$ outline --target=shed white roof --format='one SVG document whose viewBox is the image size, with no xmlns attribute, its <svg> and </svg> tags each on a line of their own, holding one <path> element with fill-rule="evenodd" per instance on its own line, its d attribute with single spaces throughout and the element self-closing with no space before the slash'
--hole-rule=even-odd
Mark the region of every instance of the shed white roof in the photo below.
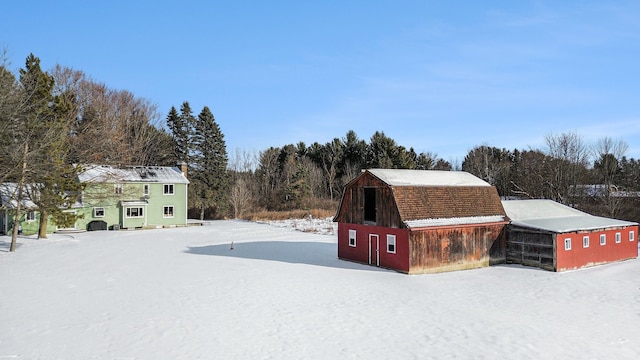
<svg viewBox="0 0 640 360">
<path fill-rule="evenodd" d="M 173 167 L 155 166 L 135 166 L 122 168 L 106 165 L 83 165 L 83 171 L 79 174 L 78 178 L 80 182 L 103 182 L 108 183 L 131 182 L 144 182 L 151 183 L 155 182 L 170 183 L 190 183 L 179 169 Z"/>
<path fill-rule="evenodd" d="M 637 223 L 609 218 L 594 216 L 581 211 L 550 200 L 506 200 L 501 202 L 507 215 L 511 220 L 512 225 L 560 233 L 564 233 L 585 230 L 585 231 L 637 225 Z"/>
<path fill-rule="evenodd" d="M 475 176 L 467 172 L 459 171 L 418 170 L 398 169 L 367 169 L 370 173 L 391 186 L 491 186 L 490 184 Z"/>
</svg>

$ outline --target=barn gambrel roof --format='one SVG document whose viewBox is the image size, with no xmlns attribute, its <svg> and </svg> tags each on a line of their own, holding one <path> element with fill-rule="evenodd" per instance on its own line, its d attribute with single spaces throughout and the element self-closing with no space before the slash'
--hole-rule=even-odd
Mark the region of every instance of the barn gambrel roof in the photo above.
<svg viewBox="0 0 640 360">
<path fill-rule="evenodd" d="M 459 171 L 414 170 L 398 169 L 368 169 L 363 172 L 362 176 L 368 173 L 386 184 L 391 190 L 401 220 L 407 228 L 415 228 L 504 222 L 508 221 L 496 189 L 488 183 L 467 172 Z M 336 220 L 340 214 L 343 204 L 341 204 Z M 356 177 L 347 187 L 356 182 Z"/>
<path fill-rule="evenodd" d="M 637 223 L 609 218 L 594 216 L 571 207 L 550 200 L 536 199 L 530 200 L 505 200 L 502 203 L 507 215 L 511 220 L 511 225 L 528 228 L 558 233 L 565 233 L 579 231 L 588 231 L 637 225 Z"/>
</svg>

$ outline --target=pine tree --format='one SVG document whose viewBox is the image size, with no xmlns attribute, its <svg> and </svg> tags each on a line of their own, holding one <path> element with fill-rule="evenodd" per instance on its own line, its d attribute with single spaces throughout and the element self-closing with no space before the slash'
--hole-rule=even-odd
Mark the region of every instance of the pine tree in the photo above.
<svg viewBox="0 0 640 360">
<path fill-rule="evenodd" d="M 218 214 L 226 212 L 230 180 L 227 169 L 228 159 L 224 137 L 210 109 L 205 105 L 194 124 L 194 132 L 192 138 L 193 149 L 191 159 L 191 177 L 190 206 L 200 210 L 200 219 L 204 219 L 206 209 L 213 208 Z"/>
<path fill-rule="evenodd" d="M 173 134 L 176 142 L 176 153 L 178 162 L 183 162 L 190 164 L 190 159 L 193 148 L 192 143 L 192 138 L 194 131 L 194 125 L 196 121 L 195 117 L 194 117 L 189 103 L 185 100 L 180 109 L 180 114 L 177 122 L 175 126 L 175 130 Z"/>
</svg>

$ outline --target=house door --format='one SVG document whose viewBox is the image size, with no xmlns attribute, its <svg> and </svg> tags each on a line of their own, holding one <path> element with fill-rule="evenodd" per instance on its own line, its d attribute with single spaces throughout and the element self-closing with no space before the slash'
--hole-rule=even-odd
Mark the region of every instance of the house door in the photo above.
<svg viewBox="0 0 640 360">
<path fill-rule="evenodd" d="M 369 264 L 372 265 L 379 266 L 379 235 L 375 234 L 370 234 L 369 237 Z"/>
</svg>

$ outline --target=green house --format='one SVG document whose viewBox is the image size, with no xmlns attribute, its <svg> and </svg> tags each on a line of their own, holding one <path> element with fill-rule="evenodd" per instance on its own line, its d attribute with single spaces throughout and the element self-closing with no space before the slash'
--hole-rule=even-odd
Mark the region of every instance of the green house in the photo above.
<svg viewBox="0 0 640 360">
<path fill-rule="evenodd" d="M 2 183 L 0 186 L 0 234 L 9 234 L 12 230 L 14 223 L 14 216 L 18 202 L 15 200 L 18 187 L 16 183 Z M 36 205 L 26 196 L 21 202 L 21 216 L 19 222 L 19 228 L 22 234 L 29 235 L 36 234 L 39 228 L 40 214 Z M 52 232 L 56 230 L 55 226 L 49 223 L 47 228 L 48 232 Z"/>
<path fill-rule="evenodd" d="M 80 216 L 74 225 L 74 229 L 86 229 L 92 227 L 91 222 L 98 222 L 110 229 L 152 228 L 186 226 L 187 222 L 187 194 L 189 182 L 186 177 L 186 164 L 180 167 L 144 166 L 116 167 L 104 165 L 84 165 L 77 179 L 86 186 L 79 202 L 71 211 Z"/>
</svg>

